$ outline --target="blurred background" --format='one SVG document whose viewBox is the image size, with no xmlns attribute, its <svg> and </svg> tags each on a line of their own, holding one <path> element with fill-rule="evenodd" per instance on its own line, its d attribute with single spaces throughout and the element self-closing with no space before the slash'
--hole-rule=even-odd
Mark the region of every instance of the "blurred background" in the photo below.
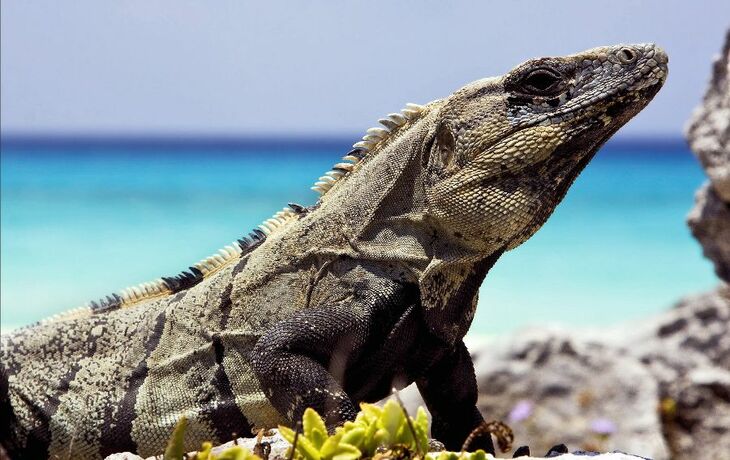
<svg viewBox="0 0 730 460">
<path fill-rule="evenodd" d="M 11 1 L 1 2 L 0 53 L 1 137 L 1 325 L 4 330 L 27 324 L 132 284 L 175 273 L 249 231 L 288 202 L 313 203 L 317 195 L 308 189 L 377 119 L 409 102 L 423 103 L 444 96 L 473 79 L 502 74 L 520 62 L 536 56 L 568 54 L 599 45 L 651 41 L 664 46 L 670 57 L 670 77 L 653 103 L 615 136 L 585 171 L 547 225 L 528 242 L 502 258 L 485 281 L 472 334 L 496 334 L 533 324 L 605 325 L 667 309 L 680 295 L 710 289 L 717 281 L 683 221 L 704 174 L 682 140 L 683 125 L 702 97 L 712 56 L 718 51 L 730 14 L 727 0 L 705 1 L 701 8 L 679 1 L 613 2 L 414 2 L 217 2 L 215 8 L 204 2 Z"/>
</svg>

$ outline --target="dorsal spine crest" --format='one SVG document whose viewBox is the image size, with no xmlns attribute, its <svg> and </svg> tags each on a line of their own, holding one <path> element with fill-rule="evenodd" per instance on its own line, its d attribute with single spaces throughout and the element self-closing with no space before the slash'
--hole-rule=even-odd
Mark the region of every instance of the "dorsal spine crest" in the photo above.
<svg viewBox="0 0 730 460">
<path fill-rule="evenodd" d="M 426 106 L 410 103 L 399 113 L 392 113 L 377 121 L 384 127 L 373 127 L 368 129 L 362 139 L 353 145 L 353 150 L 342 158 L 343 162 L 335 164 L 332 169 L 319 178 L 311 188 L 322 196 L 337 184 L 339 180 L 354 170 L 359 162 L 367 156 L 373 153 L 375 149 L 404 125 L 415 120 L 420 117 Z"/>
<path fill-rule="evenodd" d="M 170 277 L 165 277 L 125 288 L 104 298 L 50 317 L 40 322 L 53 322 L 130 307 L 151 299 L 165 296 L 189 289 L 256 248 L 269 236 L 280 230 L 287 223 L 307 213 L 311 209 L 290 202 L 290 204 L 263 222 L 249 234 L 222 248 L 216 253 L 199 261 L 180 274 Z M 409 103 L 398 113 L 392 113 L 378 120 L 382 127 L 369 128 L 361 140 L 353 144 L 353 150 L 348 153 L 328 171 L 317 180 L 311 189 L 319 193 L 320 197 L 337 184 L 339 180 L 351 173 L 364 158 L 374 153 L 379 146 L 403 126 L 419 118 L 425 109 L 423 105 Z"/>
</svg>

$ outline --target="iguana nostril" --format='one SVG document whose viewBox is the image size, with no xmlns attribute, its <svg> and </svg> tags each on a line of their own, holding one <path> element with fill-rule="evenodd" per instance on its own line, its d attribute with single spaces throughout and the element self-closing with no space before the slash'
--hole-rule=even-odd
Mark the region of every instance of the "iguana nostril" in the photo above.
<svg viewBox="0 0 730 460">
<path fill-rule="evenodd" d="M 622 48 L 618 53 L 619 60 L 625 64 L 629 64 L 634 62 L 637 58 L 637 53 L 633 50 L 629 48 Z"/>
</svg>

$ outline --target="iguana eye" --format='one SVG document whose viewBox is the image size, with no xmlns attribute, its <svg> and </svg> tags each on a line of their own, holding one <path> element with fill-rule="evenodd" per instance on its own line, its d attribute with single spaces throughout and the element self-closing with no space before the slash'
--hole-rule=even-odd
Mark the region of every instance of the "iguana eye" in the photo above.
<svg viewBox="0 0 730 460">
<path fill-rule="evenodd" d="M 521 81 L 521 85 L 527 92 L 539 94 L 549 92 L 555 88 L 560 83 L 561 79 L 560 75 L 552 70 L 543 68 L 534 70 L 527 74 Z"/>
</svg>

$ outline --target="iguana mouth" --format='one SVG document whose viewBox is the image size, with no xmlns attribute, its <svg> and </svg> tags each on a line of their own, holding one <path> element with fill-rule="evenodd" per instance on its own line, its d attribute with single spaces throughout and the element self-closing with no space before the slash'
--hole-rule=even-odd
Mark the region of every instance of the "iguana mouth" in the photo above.
<svg viewBox="0 0 730 460">
<path fill-rule="evenodd" d="M 633 102 L 639 100 L 646 100 L 647 103 L 659 90 L 662 86 L 665 80 L 656 78 L 649 81 L 649 84 L 643 87 L 625 87 L 623 83 L 621 86 L 612 88 L 597 96 L 583 100 L 579 103 L 564 107 L 563 110 L 558 111 L 552 115 L 542 114 L 522 126 L 521 129 L 542 125 L 549 125 L 563 121 L 567 119 L 579 119 L 575 115 L 591 107 L 598 107 L 603 103 L 608 102 L 609 106 L 619 103 Z M 609 101 L 614 98 L 616 101 Z"/>
</svg>

